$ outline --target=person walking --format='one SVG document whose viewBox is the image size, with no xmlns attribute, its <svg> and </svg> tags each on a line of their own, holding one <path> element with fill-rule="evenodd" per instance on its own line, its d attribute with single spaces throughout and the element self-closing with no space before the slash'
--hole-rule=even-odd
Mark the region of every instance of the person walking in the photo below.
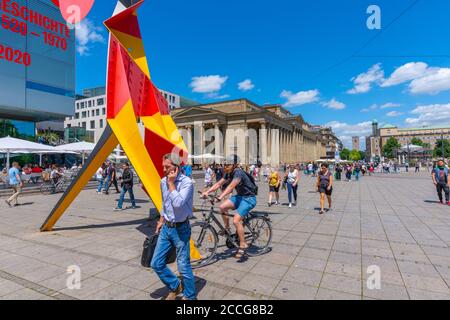
<svg viewBox="0 0 450 320">
<path fill-rule="evenodd" d="M 355 163 L 354 167 L 355 179 L 357 181 L 359 181 L 360 171 L 361 173 L 361 165 L 359 163 Z"/>
<path fill-rule="evenodd" d="M 123 174 L 120 180 L 122 181 L 121 186 L 122 188 L 120 196 L 117 207 L 113 209 L 115 210 L 113 211 L 122 211 L 123 209 L 123 204 L 125 195 L 128 191 L 132 205 L 132 209 L 136 209 L 137 208 L 133 191 L 133 183 L 134 177 L 133 173 L 130 168 L 128 163 L 127 162 L 123 164 Z"/>
<path fill-rule="evenodd" d="M 179 294 L 183 294 L 182 300 L 196 300 L 196 293 L 195 280 L 190 261 L 190 248 L 191 228 L 189 219 L 193 217 L 193 197 L 194 187 L 191 179 L 180 172 L 181 160 L 177 154 L 169 154 L 163 157 L 163 167 L 165 176 L 161 181 L 161 187 L 163 206 L 160 219 L 157 226 L 156 231 L 159 235 L 151 266 L 161 280 L 168 288 L 171 291 L 165 300 L 175 300 Z M 168 268 L 166 263 L 168 254 L 174 246 L 176 250 L 178 272 L 181 274 L 181 280 Z"/>
<path fill-rule="evenodd" d="M 263 170 L 264 183 L 265 182 L 267 183 L 268 182 L 269 172 L 270 170 L 268 166 L 265 166 Z"/>
<path fill-rule="evenodd" d="M 328 211 L 332 211 L 332 200 L 331 198 L 333 190 L 333 176 L 329 170 L 328 164 L 321 164 L 321 170 L 318 177 L 317 182 L 317 187 L 320 194 L 320 210 L 319 214 L 324 214 L 325 198 L 327 196 L 329 208 Z"/>
<path fill-rule="evenodd" d="M 288 170 L 286 173 L 286 181 L 288 193 L 289 204 L 289 208 L 292 208 L 293 204 L 295 206 L 297 205 L 298 189 L 298 184 L 300 179 L 300 175 L 298 170 L 297 169 L 294 165 L 290 165 L 289 167 L 288 165 Z"/>
<path fill-rule="evenodd" d="M 420 162 L 416 162 L 415 167 L 415 173 L 419 173 L 420 171 Z"/>
<path fill-rule="evenodd" d="M 96 179 L 99 184 L 97 190 L 97 194 L 102 194 L 102 191 L 105 179 L 106 169 L 106 164 L 103 163 L 96 173 Z"/>
<path fill-rule="evenodd" d="M 440 203 L 449 205 L 450 207 L 450 182 L 448 177 L 449 173 L 449 169 L 445 165 L 444 160 L 439 160 L 437 166 L 432 173 L 432 179 L 437 191 Z M 442 193 L 446 194 L 445 195 L 445 203 L 444 201 Z"/>
<path fill-rule="evenodd" d="M 115 163 L 111 162 L 108 167 L 107 170 L 107 176 L 105 190 L 105 194 L 109 194 L 109 188 L 110 188 L 112 184 L 114 184 L 116 191 L 116 193 L 120 193 L 120 191 L 118 187 L 117 177 L 116 166 L 115 168 Z"/>
<path fill-rule="evenodd" d="M 352 166 L 349 164 L 347 164 L 346 169 L 346 178 L 348 182 L 351 182 L 352 178 Z"/>
<path fill-rule="evenodd" d="M 339 163 L 336 167 L 336 171 L 335 169 L 336 173 L 335 173 L 336 175 L 336 179 L 337 181 L 341 181 L 342 175 L 342 167 Z"/>
<path fill-rule="evenodd" d="M 273 203 L 272 200 L 275 195 L 276 200 L 275 205 L 279 205 L 279 191 L 281 184 L 281 178 L 278 172 L 275 168 L 272 168 L 272 170 L 269 177 L 269 197 L 268 206 L 271 207 Z"/>
<path fill-rule="evenodd" d="M 9 182 L 10 185 L 14 192 L 12 196 L 9 199 L 5 200 L 9 207 L 18 206 L 18 198 L 21 192 L 23 187 L 23 183 L 20 176 L 20 168 L 18 163 L 14 162 L 8 172 Z"/>
<path fill-rule="evenodd" d="M 213 170 L 211 169 L 210 165 L 206 164 L 204 167 L 204 172 L 205 176 L 204 181 L 204 191 L 212 187 L 214 178 L 215 175 Z"/>
</svg>

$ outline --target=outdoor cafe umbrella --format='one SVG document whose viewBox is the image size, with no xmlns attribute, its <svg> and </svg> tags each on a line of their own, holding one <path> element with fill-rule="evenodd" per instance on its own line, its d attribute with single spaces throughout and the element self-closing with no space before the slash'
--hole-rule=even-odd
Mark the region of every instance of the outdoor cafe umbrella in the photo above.
<svg viewBox="0 0 450 320">
<path fill-rule="evenodd" d="M 84 162 L 86 154 L 90 154 L 95 148 L 96 144 L 84 141 L 80 141 L 82 142 L 78 142 L 69 144 L 62 145 L 55 147 L 55 149 L 61 151 L 69 153 L 74 153 L 72 152 L 78 153 L 82 155 L 82 162 L 84 165 Z M 115 152 L 121 151 L 122 150 L 116 149 Z"/>
<path fill-rule="evenodd" d="M 6 154 L 6 160 L 7 158 L 6 166 L 9 170 L 10 164 L 10 155 L 12 154 L 35 153 L 55 151 L 54 147 L 49 146 L 36 143 L 25 140 L 9 137 L 0 138 L 0 153 Z"/>
</svg>

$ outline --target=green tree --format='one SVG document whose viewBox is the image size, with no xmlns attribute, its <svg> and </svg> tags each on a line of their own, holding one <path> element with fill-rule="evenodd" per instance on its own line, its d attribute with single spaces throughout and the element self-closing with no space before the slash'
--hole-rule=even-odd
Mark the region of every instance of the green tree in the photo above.
<svg viewBox="0 0 450 320">
<path fill-rule="evenodd" d="M 345 148 L 341 151 L 340 156 L 342 160 L 349 160 L 350 158 L 350 150 L 346 148 Z"/>
<path fill-rule="evenodd" d="M 350 160 L 353 161 L 357 161 L 361 160 L 361 156 L 359 151 L 355 150 L 352 150 L 350 153 Z"/>
<path fill-rule="evenodd" d="M 419 146 L 424 147 L 424 142 L 420 139 L 415 137 L 411 140 L 411 144 L 414 145 L 415 145 Z"/>
<path fill-rule="evenodd" d="M 360 155 L 360 160 L 362 160 L 366 159 L 366 153 L 363 151 L 359 151 Z"/>
<path fill-rule="evenodd" d="M 434 156 L 439 158 L 446 157 L 444 158 L 449 158 L 450 156 L 450 141 L 448 140 L 438 140 L 435 147 L 434 152 Z M 444 150 L 444 155 L 442 154 L 442 150 Z"/>
<path fill-rule="evenodd" d="M 401 147 L 401 146 L 397 139 L 393 137 L 392 137 L 388 139 L 384 147 L 383 148 L 383 155 L 388 158 L 394 158 L 395 156 L 395 150 L 400 149 Z"/>
</svg>

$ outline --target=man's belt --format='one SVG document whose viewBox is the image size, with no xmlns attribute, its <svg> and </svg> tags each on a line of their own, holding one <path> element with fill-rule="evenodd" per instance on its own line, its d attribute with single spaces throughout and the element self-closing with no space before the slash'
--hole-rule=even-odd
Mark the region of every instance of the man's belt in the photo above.
<svg viewBox="0 0 450 320">
<path fill-rule="evenodd" d="M 165 221 L 166 226 L 169 228 L 178 228 L 182 226 L 188 222 L 190 220 L 188 219 L 187 219 L 183 222 L 173 222 Z"/>
</svg>

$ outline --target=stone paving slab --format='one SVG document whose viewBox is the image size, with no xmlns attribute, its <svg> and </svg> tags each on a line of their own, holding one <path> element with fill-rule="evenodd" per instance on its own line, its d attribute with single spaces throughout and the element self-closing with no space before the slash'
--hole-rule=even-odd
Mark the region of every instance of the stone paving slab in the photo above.
<svg viewBox="0 0 450 320">
<path fill-rule="evenodd" d="M 318 194 L 314 192 L 315 179 L 303 175 L 299 190 L 298 207 L 288 208 L 286 191 L 281 191 L 281 206 L 267 207 L 268 187 L 261 182 L 256 211 L 269 213 L 273 226 L 272 252 L 259 257 L 253 257 L 238 263 L 230 254 L 225 254 L 211 265 L 195 271 L 199 299 L 232 299 L 236 300 L 289 299 L 369 300 L 374 299 L 450 299 L 450 208 L 437 204 L 435 191 L 427 173 L 396 175 L 378 175 L 362 178 L 360 182 L 336 182 L 333 198 L 333 211 L 322 216 L 318 215 Z M 137 300 L 160 299 L 169 293 L 153 271 L 139 266 L 144 238 L 152 234 L 156 224 L 148 218 L 152 205 L 140 188 L 135 188 L 139 209 L 113 212 L 118 195 L 97 195 L 93 189 L 83 191 L 57 225 L 53 232 L 39 233 L 39 227 L 61 195 L 46 196 L 30 195 L 20 199 L 24 205 L 16 208 L 9 208 L 0 200 L 0 299 L 128 299 Z M 74 265 L 80 266 L 82 288 L 78 291 L 67 288 L 67 268 Z M 371 276 L 367 269 L 371 266 L 379 266 L 381 273 L 381 289 L 369 289 L 367 283 Z M 196 208 L 202 208 L 201 201 L 196 198 Z"/>
</svg>

